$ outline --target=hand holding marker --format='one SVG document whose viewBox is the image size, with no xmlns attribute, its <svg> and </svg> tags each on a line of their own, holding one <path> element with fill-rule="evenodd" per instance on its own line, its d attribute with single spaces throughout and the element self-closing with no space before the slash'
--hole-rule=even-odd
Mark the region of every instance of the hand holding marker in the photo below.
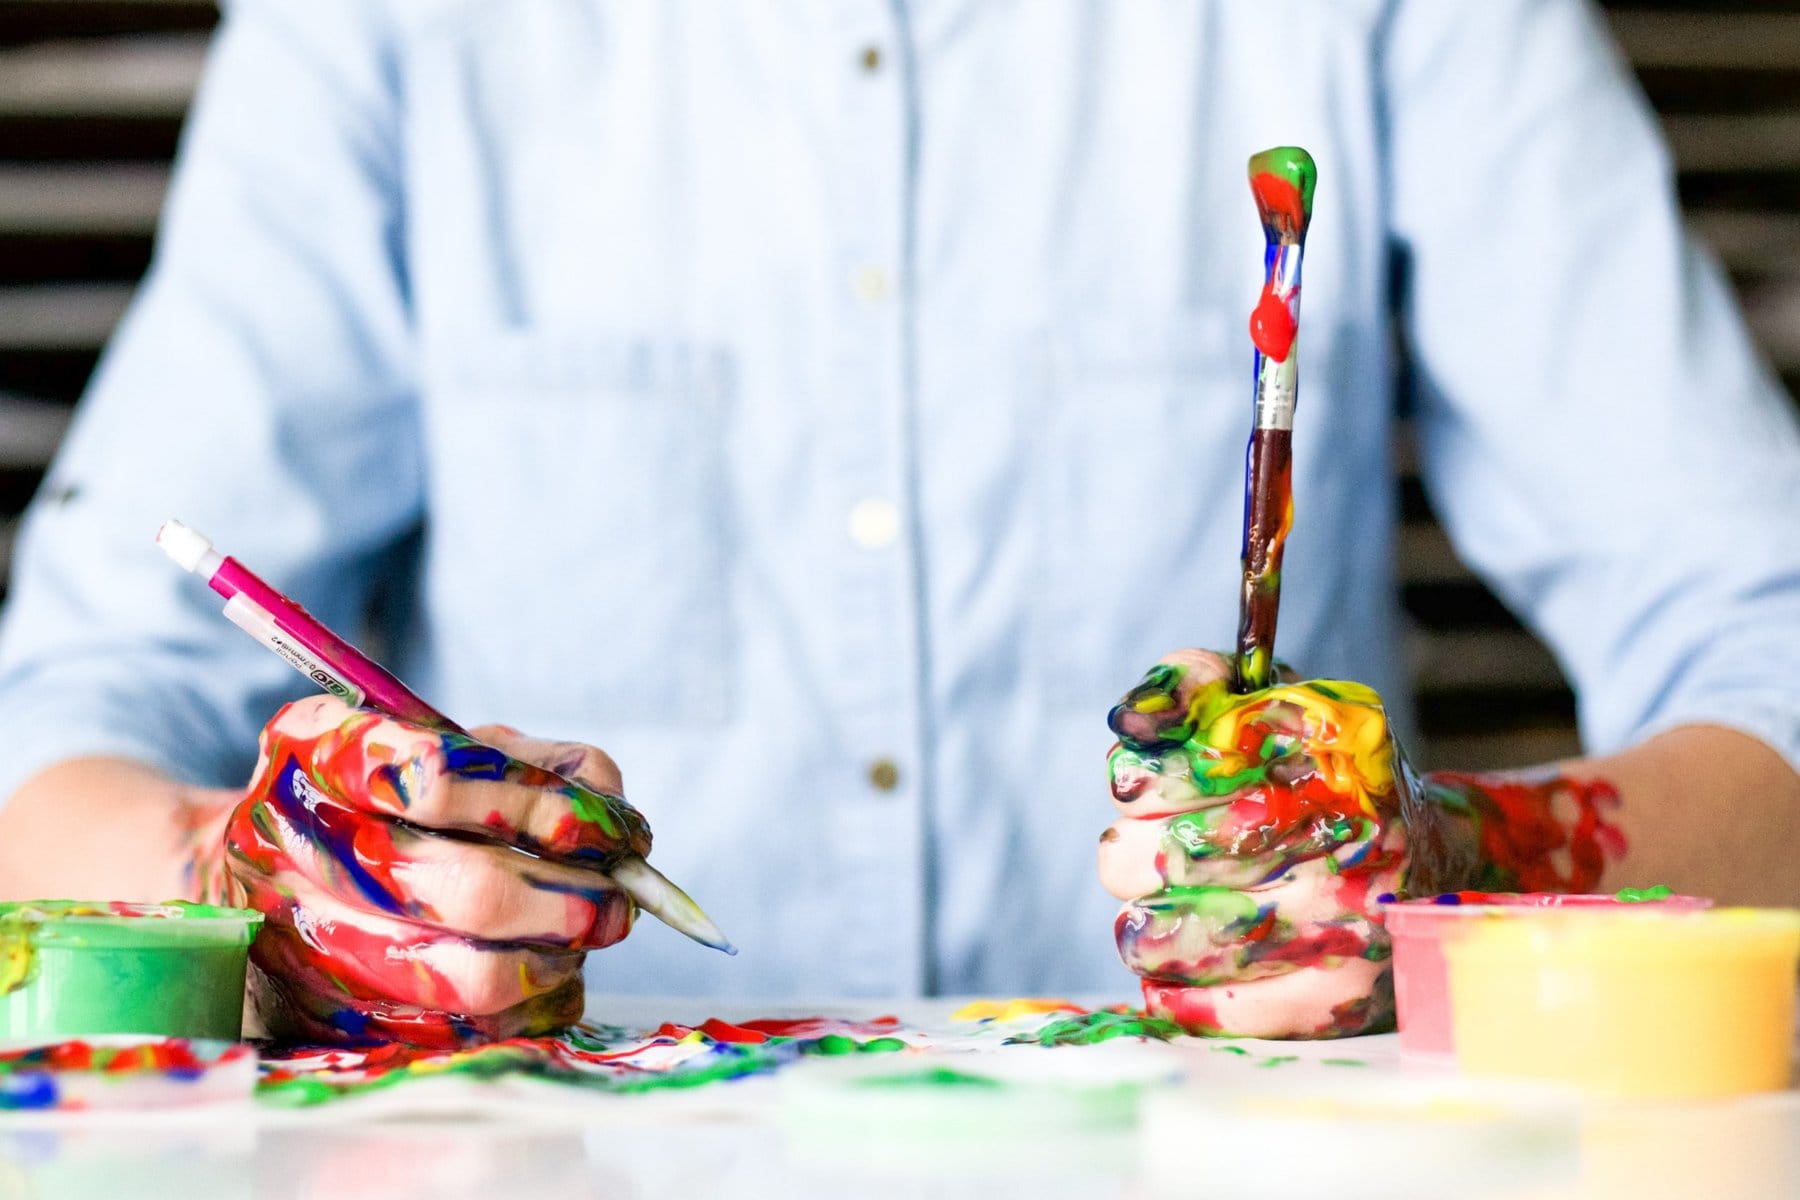
<svg viewBox="0 0 1800 1200">
<path fill-rule="evenodd" d="M 207 538 L 171 519 L 158 531 L 157 544 L 182 568 L 203 577 L 214 591 L 225 597 L 224 615 L 326 690 L 349 705 L 370 707 L 402 720 L 431 729 L 467 736 L 464 730 L 406 687 L 403 683 L 235 560 L 218 553 Z M 699 906 L 683 891 L 637 855 L 623 854 L 603 864 L 607 874 L 645 911 L 694 940 L 732 955 L 737 951 Z M 600 821 L 610 821 L 615 802 L 578 783 L 565 780 L 566 792 L 577 811 Z"/>
<path fill-rule="evenodd" d="M 1254 426 L 1246 456 L 1245 528 L 1242 549 L 1242 589 L 1234 691 L 1251 693 L 1271 683 L 1273 645 L 1277 624 L 1283 548 L 1294 519 L 1291 478 L 1291 434 L 1297 398 L 1297 340 L 1302 257 L 1316 180 L 1316 168 L 1310 153 L 1297 147 L 1276 147 L 1253 156 L 1249 162 L 1250 183 L 1265 234 L 1265 282 L 1249 326 L 1254 346 L 1255 391 Z"/>
</svg>

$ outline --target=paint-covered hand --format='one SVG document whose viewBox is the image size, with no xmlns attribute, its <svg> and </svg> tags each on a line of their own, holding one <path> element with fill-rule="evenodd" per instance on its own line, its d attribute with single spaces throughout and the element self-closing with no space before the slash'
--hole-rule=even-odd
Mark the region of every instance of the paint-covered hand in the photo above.
<svg viewBox="0 0 1800 1200">
<path fill-rule="evenodd" d="M 1101 837 L 1099 864 L 1103 884 L 1125 903 L 1114 930 L 1122 958 L 1142 978 L 1147 1008 L 1197 1033 L 1289 1038 L 1339 1037 L 1377 1029 L 1392 1019 L 1388 940 L 1377 913 L 1377 896 L 1412 886 L 1434 892 L 1462 886 L 1472 873 L 1473 843 L 1467 827 L 1422 798 L 1393 741 L 1379 696 L 1361 684 L 1332 681 L 1280 684 L 1242 696 L 1230 691 L 1231 667 L 1219 654 L 1185 650 L 1164 659 L 1109 715 L 1119 740 L 1109 757 L 1112 794 L 1121 816 Z"/>
<path fill-rule="evenodd" d="M 422 728 L 323 696 L 290 703 L 263 730 L 257 771 L 226 827 L 227 868 L 250 906 L 265 912 L 266 922 L 252 949 L 252 988 L 258 1011 L 272 1036 L 286 1040 L 329 1041 L 377 1037 L 433 1047 L 547 1032 L 578 1020 L 584 1001 L 581 969 L 585 951 L 614 943 L 628 934 L 636 908 L 604 871 L 620 853 L 649 851 L 649 827 L 622 798 L 619 770 L 606 754 L 586 745 L 535 741 L 500 725 L 473 730 L 473 738 Z"/>
</svg>

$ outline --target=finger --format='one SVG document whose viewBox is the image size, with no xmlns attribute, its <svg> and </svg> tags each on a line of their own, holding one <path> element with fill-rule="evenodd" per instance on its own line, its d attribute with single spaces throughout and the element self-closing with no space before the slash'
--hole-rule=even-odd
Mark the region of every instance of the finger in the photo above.
<svg viewBox="0 0 1800 1200">
<path fill-rule="evenodd" d="M 1215 780 L 1200 769 L 1194 751 L 1186 744 L 1165 744 L 1157 748 L 1138 748 L 1122 742 L 1115 745 L 1108 758 L 1110 788 L 1117 810 L 1128 817 L 1154 819 L 1228 803 L 1236 780 Z"/>
<path fill-rule="evenodd" d="M 1222 656 L 1210 651 L 1189 649 L 1174 652 L 1161 659 L 1109 714 L 1109 724 L 1120 740 L 1133 747 L 1148 748 L 1183 742 L 1193 733 L 1193 703 L 1203 688 L 1229 680 L 1233 674 L 1229 663 Z"/>
<path fill-rule="evenodd" d="M 1333 905 L 1347 912 L 1369 912 L 1368 896 L 1385 890 L 1406 859 L 1410 835 L 1400 822 L 1381 822 L 1355 813 L 1345 814 L 1329 803 L 1305 804 L 1279 789 L 1259 788 L 1237 795 L 1228 804 L 1160 819 L 1119 819 L 1102 835 L 1098 859 L 1102 885 L 1120 900 L 1133 900 L 1170 888 L 1212 887 L 1261 889 L 1284 880 L 1305 864 L 1329 857 L 1328 877 L 1320 881 Z M 1383 885 L 1371 892 L 1372 880 Z"/>
<path fill-rule="evenodd" d="M 1146 980 L 1142 988 L 1148 1013 L 1172 1020 L 1188 1032 L 1196 1035 L 1285 1039 L 1313 1039 L 1352 1036 L 1392 1028 L 1394 1011 L 1389 963 L 1349 959 L 1334 966 L 1222 986 L 1200 987 Z"/>
<path fill-rule="evenodd" d="M 1192 985 L 1237 983 L 1360 958 L 1385 961 L 1389 954 L 1389 940 L 1378 919 L 1370 914 L 1374 892 L 1356 907 L 1344 906 L 1340 882 L 1323 859 L 1302 865 L 1274 885 L 1249 892 L 1220 887 L 1174 887 L 1124 904 L 1114 926 L 1119 952 L 1128 967 L 1145 978 Z M 1391 889 L 1399 880 L 1397 864 L 1390 871 L 1351 883 L 1358 895 L 1376 886 Z"/>
<path fill-rule="evenodd" d="M 1121 818 L 1101 834 L 1098 856 L 1098 871 L 1103 887 L 1117 899 L 1129 901 L 1154 894 L 1166 886 L 1160 857 L 1162 843 L 1166 830 L 1162 822 Z"/>
<path fill-rule="evenodd" d="M 647 854 L 650 841 L 648 825 L 624 799 L 578 785 L 461 734 L 425 729 L 366 710 L 348 708 L 330 696 L 321 696 L 289 704 L 264 731 L 262 763 L 252 789 L 281 793 L 305 808 L 324 802 L 405 820 L 426 828 L 484 835 L 548 856 L 601 863 L 624 852 Z"/>
<path fill-rule="evenodd" d="M 1258 788 L 1238 796 L 1227 806 L 1177 816 L 1161 823 L 1163 834 L 1155 843 L 1156 865 L 1165 886 L 1213 886 L 1258 888 L 1280 880 L 1304 864 L 1330 856 L 1337 874 L 1398 866 L 1399 849 L 1380 845 L 1394 828 L 1359 814 L 1344 814 L 1325 808 L 1295 808 L 1281 789 Z"/>
<path fill-rule="evenodd" d="M 620 767 L 605 751 L 585 743 L 531 738 L 508 726 L 490 724 L 469 731 L 476 740 L 499 749 L 514 758 L 542 768 L 601 793 L 623 795 L 624 787 Z"/>
<path fill-rule="evenodd" d="M 372 1001 L 314 991 L 296 981 L 267 973 L 252 961 L 248 981 L 257 1016 L 274 1040 L 292 1043 L 395 1043 L 432 1050 L 447 1050 L 519 1037 L 540 1037 L 567 1028 L 582 1019 L 586 994 L 578 975 L 555 989 L 502 1012 L 480 1015 L 447 1012 L 389 1001 Z"/>
<path fill-rule="evenodd" d="M 636 911 L 629 898 L 602 872 L 529 856 L 497 843 L 452 839 L 331 804 L 288 805 L 277 791 L 266 802 L 241 806 L 227 830 L 227 842 L 235 858 L 246 867 L 273 877 L 291 871 L 350 906 L 406 919 L 483 940 L 536 943 L 567 949 L 601 948 L 627 935 Z"/>
<path fill-rule="evenodd" d="M 281 887 L 260 874 L 244 882 L 253 906 L 264 912 L 265 922 L 252 949 L 252 957 L 263 971 L 299 990 L 330 998 L 408 1006 L 473 1019 L 501 1014 L 554 991 L 579 975 L 583 957 L 580 952 L 481 942 L 350 907 L 324 892 L 305 886 Z"/>
</svg>

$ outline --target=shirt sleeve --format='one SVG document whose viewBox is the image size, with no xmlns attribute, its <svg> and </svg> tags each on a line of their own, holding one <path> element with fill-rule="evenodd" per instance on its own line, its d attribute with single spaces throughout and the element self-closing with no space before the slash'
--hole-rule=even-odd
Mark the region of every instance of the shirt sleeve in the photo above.
<svg viewBox="0 0 1800 1200">
<path fill-rule="evenodd" d="M 244 0 L 229 7 L 191 113 L 150 273 L 105 357 L 21 530 L 0 643 L 0 722 L 8 750 L 0 764 L 0 802 L 37 770 L 80 755 L 119 755 L 144 761 L 195 784 L 241 783 L 254 760 L 259 727 L 282 701 L 307 691 L 307 682 L 220 616 L 221 600 L 159 553 L 153 535 L 172 516 L 201 530 L 335 627 L 356 632 L 382 567 L 419 521 L 421 473 L 404 282 L 394 66 L 369 0 Z"/>
<path fill-rule="evenodd" d="M 1479 5 L 1400 0 L 1383 43 L 1392 231 L 1401 264 L 1405 330 L 1413 351 L 1422 473 L 1459 551 L 1556 652 L 1578 695 L 1581 732 L 1590 752 L 1610 752 L 1677 723 L 1729 725 L 1766 741 L 1800 769 L 1800 441 L 1791 404 L 1755 352 L 1718 268 L 1682 230 L 1669 154 L 1596 9 L 1581 0 L 1485 0 Z"/>
</svg>

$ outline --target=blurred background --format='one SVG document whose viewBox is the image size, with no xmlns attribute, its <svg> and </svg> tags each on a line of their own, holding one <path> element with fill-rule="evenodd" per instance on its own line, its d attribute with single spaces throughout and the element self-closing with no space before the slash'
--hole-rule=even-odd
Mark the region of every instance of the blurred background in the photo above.
<svg viewBox="0 0 1800 1200">
<path fill-rule="evenodd" d="M 9 559 L 15 521 L 35 489 L 100 350 L 149 261 L 154 226 L 183 117 L 217 13 L 213 0 L 0 0 L 0 565 Z M 1715 248 L 1732 275 L 1759 341 L 1793 395 L 1800 383 L 1800 0 L 1743 0 L 1709 4 L 1663 0 L 1613 0 L 1605 5 L 1617 36 L 1662 117 L 1679 165 L 1681 193 L 1697 232 Z M 1409 651 L 1419 691 L 1424 763 L 1472 768 L 1523 764 L 1576 752 L 1572 698 L 1549 654 L 1457 560 L 1410 471 L 1399 481 L 1406 520 L 1402 567 L 1404 605 L 1413 625 Z"/>
</svg>

